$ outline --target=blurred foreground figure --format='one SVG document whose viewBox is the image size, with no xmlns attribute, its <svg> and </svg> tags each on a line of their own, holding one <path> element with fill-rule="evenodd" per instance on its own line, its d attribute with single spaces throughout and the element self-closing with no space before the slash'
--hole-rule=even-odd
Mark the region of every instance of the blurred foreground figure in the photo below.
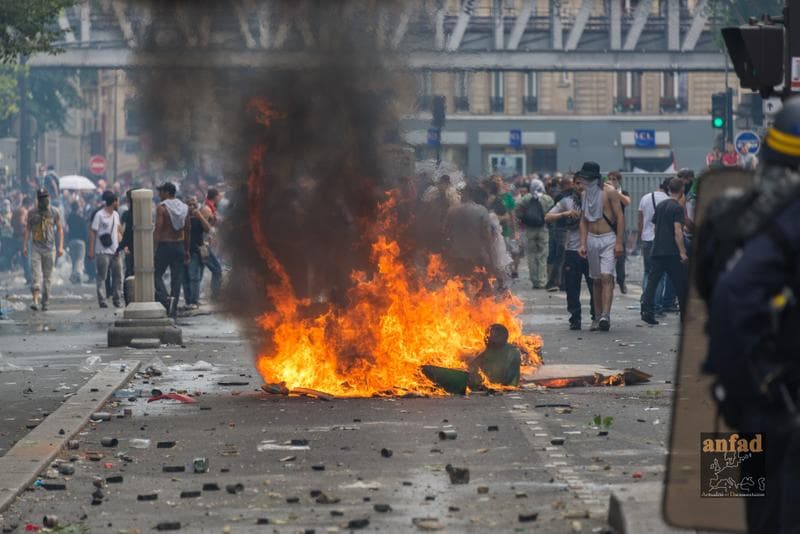
<svg viewBox="0 0 800 534">
<path fill-rule="evenodd" d="M 800 97 L 787 101 L 766 135 L 761 165 L 750 188 L 724 194 L 708 208 L 699 233 L 697 277 L 698 288 L 708 305 L 709 352 L 703 370 L 716 376 L 713 393 L 721 414 L 729 425 L 741 433 L 763 433 L 766 473 L 750 473 L 746 468 L 743 476 L 765 477 L 765 496 L 746 499 L 748 532 L 796 533 L 800 524 L 800 508 L 796 505 L 800 490 L 800 414 L 797 409 L 800 386 L 800 307 L 800 180 Z"/>
</svg>

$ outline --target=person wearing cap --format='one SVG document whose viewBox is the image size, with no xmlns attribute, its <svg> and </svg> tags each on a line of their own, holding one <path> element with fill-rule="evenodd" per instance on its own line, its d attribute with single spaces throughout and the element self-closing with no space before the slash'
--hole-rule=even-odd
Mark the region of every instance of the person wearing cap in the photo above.
<svg viewBox="0 0 800 534">
<path fill-rule="evenodd" d="M 621 207 L 623 202 L 620 194 L 610 184 L 602 185 L 600 167 L 596 162 L 585 162 L 575 177 L 583 182 L 585 188 L 580 225 L 580 243 L 579 254 L 588 260 L 590 276 L 593 280 L 593 288 L 595 303 L 595 313 L 597 320 L 593 321 L 590 330 L 594 331 L 599 330 L 606 331 L 610 330 L 610 319 L 615 281 L 616 259 L 624 253 L 623 245 L 625 225 Z"/>
<path fill-rule="evenodd" d="M 707 296 L 709 345 L 703 371 L 715 376 L 714 397 L 728 425 L 739 433 L 763 433 L 766 441 L 763 471 L 750 472 L 751 462 L 743 463 L 743 476 L 766 479 L 766 489 L 764 497 L 744 499 L 748 532 L 795 533 L 800 522 L 800 508 L 796 504 L 800 489 L 800 427 L 797 423 L 797 407 L 800 402 L 798 351 L 800 344 L 800 304 L 798 300 L 798 266 L 800 259 L 800 96 L 786 99 L 767 132 L 762 147 L 761 162 L 752 187 L 739 196 L 748 202 L 745 210 L 733 203 L 734 216 L 720 219 L 726 237 L 740 245 L 727 256 L 719 257 L 721 252 L 706 235 L 706 222 L 712 215 L 706 209 L 703 226 L 697 234 L 700 239 L 696 251 L 699 259 L 714 258 L 723 266 L 714 277 L 700 278 L 710 270 L 697 271 Z"/>
<path fill-rule="evenodd" d="M 123 263 L 119 245 L 122 237 L 122 227 L 117 209 L 119 205 L 119 199 L 113 191 L 108 190 L 103 192 L 102 197 L 104 207 L 96 212 L 92 220 L 89 231 L 89 250 L 88 257 L 95 260 L 96 268 L 96 289 L 98 301 L 100 308 L 108 308 L 107 299 L 106 280 L 110 272 L 112 287 L 111 292 L 112 302 L 116 308 L 120 308 L 122 304 Z"/>
<path fill-rule="evenodd" d="M 59 210 L 50 205 L 50 198 L 47 189 L 41 187 L 37 192 L 37 207 L 28 212 L 23 241 L 22 257 L 28 257 L 30 252 L 31 270 L 31 286 L 32 300 L 31 309 L 35 311 L 40 310 L 47 311 L 50 293 L 52 274 L 56 256 L 61 258 L 64 253 L 64 233 Z M 30 251 L 28 247 L 29 238 L 31 244 Z"/>
<path fill-rule="evenodd" d="M 154 237 L 155 253 L 154 261 L 155 273 L 155 298 L 164 305 L 170 315 L 176 317 L 183 279 L 184 265 L 190 261 L 190 219 L 188 215 L 188 206 L 176 197 L 177 187 L 172 182 L 166 182 L 157 188 L 161 200 L 156 209 Z M 163 277 L 169 269 L 171 286 L 168 292 Z"/>
</svg>

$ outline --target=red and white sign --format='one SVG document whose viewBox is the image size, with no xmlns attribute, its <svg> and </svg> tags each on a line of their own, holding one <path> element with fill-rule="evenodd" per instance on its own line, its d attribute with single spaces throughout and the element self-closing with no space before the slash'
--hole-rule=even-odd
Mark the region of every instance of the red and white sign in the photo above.
<svg viewBox="0 0 800 534">
<path fill-rule="evenodd" d="M 89 163 L 89 169 L 92 174 L 97 175 L 101 175 L 105 173 L 106 169 L 106 160 L 103 156 L 95 155 L 90 158 Z"/>
</svg>

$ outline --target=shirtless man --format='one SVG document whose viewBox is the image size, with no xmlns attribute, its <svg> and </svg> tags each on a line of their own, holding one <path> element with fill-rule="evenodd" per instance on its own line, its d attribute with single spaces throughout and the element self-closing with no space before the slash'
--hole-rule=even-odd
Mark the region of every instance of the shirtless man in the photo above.
<svg viewBox="0 0 800 534">
<path fill-rule="evenodd" d="M 624 253 L 624 220 L 621 207 L 622 203 L 621 195 L 610 184 L 602 185 L 599 165 L 594 162 L 585 162 L 579 172 L 575 175 L 576 179 L 582 181 L 585 188 L 580 225 L 580 242 L 579 255 L 588 260 L 590 277 L 593 281 L 593 289 L 596 320 L 592 322 L 590 330 L 594 331 L 599 330 L 606 331 L 610 330 L 610 315 L 613 296 L 616 259 Z"/>
</svg>

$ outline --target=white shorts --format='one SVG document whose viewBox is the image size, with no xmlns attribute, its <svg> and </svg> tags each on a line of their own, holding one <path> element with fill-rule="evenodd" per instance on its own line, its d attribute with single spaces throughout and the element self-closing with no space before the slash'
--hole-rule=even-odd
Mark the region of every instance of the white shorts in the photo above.
<svg viewBox="0 0 800 534">
<path fill-rule="evenodd" d="M 589 275 L 591 279 L 600 279 L 602 274 L 614 275 L 616 262 L 614 251 L 616 240 L 616 234 L 612 232 L 600 235 L 589 233 L 587 237 L 587 256 L 589 268 Z"/>
</svg>

